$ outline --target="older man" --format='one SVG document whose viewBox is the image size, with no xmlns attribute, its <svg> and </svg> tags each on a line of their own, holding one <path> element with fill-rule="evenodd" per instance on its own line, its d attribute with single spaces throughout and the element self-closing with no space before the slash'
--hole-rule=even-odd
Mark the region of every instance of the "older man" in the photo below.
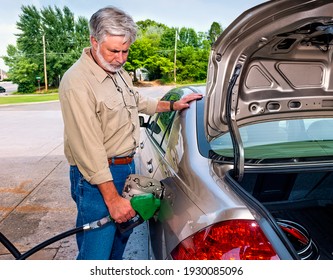
<svg viewBox="0 0 333 280">
<path fill-rule="evenodd" d="M 138 112 L 151 115 L 157 112 L 186 109 L 189 101 L 203 97 L 195 93 L 174 103 L 154 99 L 142 96 L 134 90 L 130 76 L 122 67 L 127 59 L 130 47 L 136 38 L 137 27 L 132 18 L 124 12 L 114 7 L 106 7 L 97 11 L 90 19 L 90 38 L 91 46 L 84 49 L 80 58 L 65 74 L 62 79 L 59 90 L 60 99 L 64 123 L 64 142 L 65 154 L 70 166 L 71 194 L 77 205 L 77 227 L 109 215 L 118 223 L 126 222 L 136 214 L 128 200 L 122 198 L 121 193 L 127 176 L 135 171 L 133 156 L 139 142 L 139 129 Z M 121 259 L 130 233 L 121 234 L 112 222 L 103 227 L 95 230 L 77 234 L 77 241 L 79 252 L 77 259 Z"/>
</svg>

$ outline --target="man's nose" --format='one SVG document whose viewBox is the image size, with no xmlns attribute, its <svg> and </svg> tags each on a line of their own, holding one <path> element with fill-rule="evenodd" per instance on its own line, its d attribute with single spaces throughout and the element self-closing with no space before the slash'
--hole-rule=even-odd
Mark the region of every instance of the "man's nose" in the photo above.
<svg viewBox="0 0 333 280">
<path fill-rule="evenodd" d="M 117 54 L 116 60 L 120 63 L 122 63 L 126 61 L 127 57 L 127 53 L 123 53 L 122 51 L 119 51 Z"/>
</svg>

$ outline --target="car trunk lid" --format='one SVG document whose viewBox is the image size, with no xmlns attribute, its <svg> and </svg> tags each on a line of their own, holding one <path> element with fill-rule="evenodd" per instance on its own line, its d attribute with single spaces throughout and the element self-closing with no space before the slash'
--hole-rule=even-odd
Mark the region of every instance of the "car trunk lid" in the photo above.
<svg viewBox="0 0 333 280">
<path fill-rule="evenodd" d="M 318 1 L 310 0 L 282 1 L 269 1 L 245 12 L 230 25 L 221 35 L 212 47 L 209 61 L 205 110 L 205 132 L 209 141 L 225 133 L 230 132 L 234 149 L 235 175 L 241 180 L 244 167 L 244 151 L 239 131 L 239 126 L 274 120 L 293 119 L 311 117 L 327 117 L 333 115 L 333 79 L 331 74 L 333 51 L 331 46 L 333 42 L 333 2 L 326 0 Z"/>
</svg>

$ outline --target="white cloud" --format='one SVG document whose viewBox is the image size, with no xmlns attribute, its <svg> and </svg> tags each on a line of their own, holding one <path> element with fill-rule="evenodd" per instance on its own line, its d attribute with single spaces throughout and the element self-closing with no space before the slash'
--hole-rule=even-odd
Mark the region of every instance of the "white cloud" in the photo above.
<svg viewBox="0 0 333 280">
<path fill-rule="evenodd" d="M 7 53 L 7 46 L 10 44 L 16 44 L 16 38 L 14 34 L 17 33 L 16 27 L 15 24 L 8 24 L 0 23 L 0 36 L 1 40 L 0 49 L 0 57 L 6 55 Z M 8 68 L 4 63 L 4 62 L 2 58 L 0 58 L 0 69 L 6 70 L 7 72 Z"/>
</svg>

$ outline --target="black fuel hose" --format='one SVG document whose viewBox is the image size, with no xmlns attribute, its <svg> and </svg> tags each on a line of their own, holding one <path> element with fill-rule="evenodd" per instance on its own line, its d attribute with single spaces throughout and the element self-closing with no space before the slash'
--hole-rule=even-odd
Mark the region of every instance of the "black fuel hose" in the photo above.
<svg viewBox="0 0 333 280">
<path fill-rule="evenodd" d="M 0 232 L 0 241 L 7 249 L 16 259 L 21 256 L 21 254 L 15 246 Z"/>
<path fill-rule="evenodd" d="M 79 227 L 74 228 L 59 234 L 37 245 L 31 249 L 22 254 L 19 251 L 14 245 L 12 242 L 10 242 L 0 231 L 0 243 L 2 243 L 10 253 L 14 256 L 16 260 L 24 260 L 38 251 L 55 242 L 75 234 L 81 232 L 95 229 L 103 226 L 108 223 L 113 221 L 113 220 L 110 216 L 106 216 L 106 217 L 84 225 Z"/>
<path fill-rule="evenodd" d="M 81 226 L 67 231 L 57 235 L 39 244 L 18 257 L 16 257 L 16 260 L 24 260 L 33 254 L 47 246 L 55 242 L 72 235 L 78 233 L 82 231 L 84 231 L 84 226 Z"/>
</svg>

